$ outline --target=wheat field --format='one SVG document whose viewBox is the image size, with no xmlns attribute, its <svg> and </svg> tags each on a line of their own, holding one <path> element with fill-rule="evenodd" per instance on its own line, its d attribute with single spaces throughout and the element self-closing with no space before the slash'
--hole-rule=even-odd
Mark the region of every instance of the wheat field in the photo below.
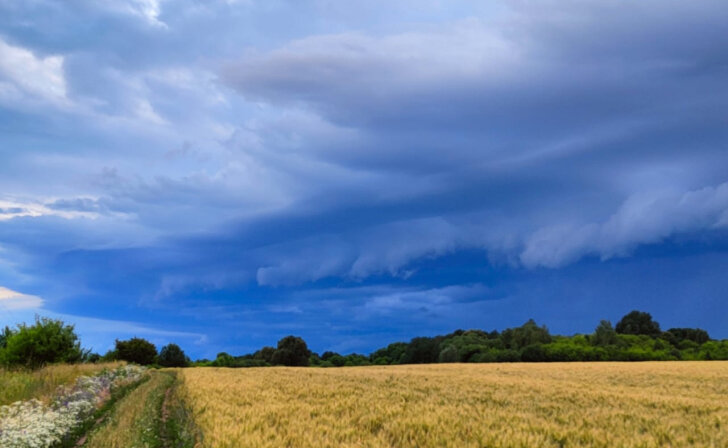
<svg viewBox="0 0 728 448">
<path fill-rule="evenodd" d="M 240 369 L 208 368 L 186 369 L 180 372 L 182 394 L 202 434 L 204 447 L 455 447 L 546 447 L 551 446 L 642 447 L 689 446 L 728 447 L 728 362 L 658 362 L 646 363 L 462 364 L 410 366 L 387 366 L 328 369 L 296 368 L 262 368 Z"/>
</svg>

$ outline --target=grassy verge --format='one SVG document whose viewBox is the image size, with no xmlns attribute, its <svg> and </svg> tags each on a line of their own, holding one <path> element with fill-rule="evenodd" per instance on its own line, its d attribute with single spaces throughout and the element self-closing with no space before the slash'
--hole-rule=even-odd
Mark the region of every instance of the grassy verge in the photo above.
<svg viewBox="0 0 728 448">
<path fill-rule="evenodd" d="M 123 399 L 135 389 L 149 380 L 150 376 L 146 375 L 136 382 L 125 385 L 113 391 L 109 399 L 94 413 L 93 417 L 89 419 L 66 437 L 65 442 L 54 448 L 71 448 L 81 445 L 85 440 L 84 435 L 105 418 L 108 413 L 113 409 L 117 402 Z"/>
<path fill-rule="evenodd" d="M 118 401 L 104 423 L 90 432 L 83 447 L 96 448 L 126 448 L 130 447 L 147 448 L 190 448 L 194 446 L 192 427 L 181 402 L 175 392 L 176 373 L 172 371 L 151 371 L 149 380 L 130 393 L 123 399 Z"/>
<path fill-rule="evenodd" d="M 23 400 L 34 398 L 43 401 L 48 401 L 54 394 L 58 386 L 71 384 L 81 375 L 91 376 L 105 369 L 113 369 L 123 364 L 118 362 L 98 364 L 52 365 L 36 370 L 26 370 L 22 369 L 12 370 L 0 369 L 0 406 Z"/>
</svg>

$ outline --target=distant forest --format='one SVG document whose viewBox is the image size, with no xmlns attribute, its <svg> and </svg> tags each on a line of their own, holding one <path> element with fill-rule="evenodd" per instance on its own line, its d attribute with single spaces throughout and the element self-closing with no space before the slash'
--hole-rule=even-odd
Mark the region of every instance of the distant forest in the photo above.
<svg viewBox="0 0 728 448">
<path fill-rule="evenodd" d="M 447 363 L 536 362 L 603 361 L 728 360 L 728 340 L 712 340 L 706 331 L 698 328 L 673 328 L 663 331 L 648 312 L 632 311 L 626 315 L 614 326 L 608 321 L 602 320 L 591 334 L 579 334 L 571 336 L 551 335 L 546 326 L 539 326 L 533 319 L 516 328 L 509 328 L 502 331 L 458 330 L 444 336 L 417 337 L 408 342 L 395 342 L 368 355 L 356 354 L 343 355 L 329 351 L 319 354 L 309 351 L 305 342 L 301 338 L 290 336 L 282 339 L 276 347 L 264 347 L 254 353 L 240 356 L 220 352 L 214 360 L 199 360 L 192 364 L 196 366 L 246 367 L 278 365 L 331 367 L 377 365 Z"/>
<path fill-rule="evenodd" d="M 578 334 L 571 336 L 551 335 L 547 328 L 531 320 L 518 327 L 506 329 L 502 331 L 458 330 L 446 335 L 431 337 L 417 337 L 407 342 L 395 342 L 368 355 L 354 353 L 345 355 L 329 351 L 319 354 L 312 352 L 301 337 L 287 336 L 280 340 L 276 347 L 267 346 L 251 354 L 236 356 L 222 352 L 213 360 L 206 359 L 191 361 L 177 344 L 170 343 L 159 350 L 149 341 L 136 337 L 126 341 L 117 340 L 114 349 L 102 355 L 83 350 L 73 327 L 57 320 L 37 317 L 34 325 L 19 324 L 16 330 L 6 327 L 0 332 L 0 365 L 36 367 L 51 363 L 64 362 L 68 363 L 122 360 L 144 365 L 156 365 L 164 367 L 231 367 L 306 366 L 331 367 L 378 365 L 448 363 L 615 361 L 728 360 L 728 340 L 713 340 L 706 331 L 698 328 L 673 328 L 663 331 L 648 312 L 632 311 L 626 315 L 614 326 L 608 321 L 602 320 L 591 334 Z"/>
</svg>

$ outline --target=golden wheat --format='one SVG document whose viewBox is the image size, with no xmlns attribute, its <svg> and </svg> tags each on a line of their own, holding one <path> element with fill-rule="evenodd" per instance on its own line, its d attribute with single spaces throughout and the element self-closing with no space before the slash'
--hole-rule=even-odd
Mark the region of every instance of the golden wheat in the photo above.
<svg viewBox="0 0 728 448">
<path fill-rule="evenodd" d="M 204 438 L 203 446 L 211 448 L 236 447 L 381 447 L 594 446 L 601 447 L 728 446 L 728 362 L 662 362 L 658 363 L 585 363 L 392 366 L 330 369 L 290 368 L 225 369 L 219 368 L 184 369 L 180 374 L 183 395 Z"/>
</svg>

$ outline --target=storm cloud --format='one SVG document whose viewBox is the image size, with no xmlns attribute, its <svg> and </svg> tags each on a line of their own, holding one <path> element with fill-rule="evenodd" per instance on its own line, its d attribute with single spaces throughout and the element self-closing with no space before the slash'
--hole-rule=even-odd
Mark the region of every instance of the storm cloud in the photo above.
<svg viewBox="0 0 728 448">
<path fill-rule="evenodd" d="M 728 96 L 727 9 L 720 1 L 645 1 L 638 4 L 597 0 L 586 2 L 371 2 L 365 5 L 341 5 L 328 2 L 79 2 L 72 6 L 43 1 L 0 6 L 0 287 L 41 298 L 46 310 L 80 318 L 121 320 L 151 333 L 209 335 L 230 350 L 243 349 L 230 316 L 241 318 L 250 332 L 250 345 L 298 327 L 323 348 L 344 337 L 351 349 L 370 348 L 367 338 L 406 337 L 473 323 L 473 312 L 495 326 L 522 318 L 516 307 L 547 317 L 549 303 L 571 303 L 591 318 L 616 291 L 608 289 L 587 300 L 572 272 L 624 278 L 624 293 L 638 304 L 656 305 L 630 277 L 656 256 L 666 272 L 722 262 L 728 221 Z M 377 315 L 412 312 L 412 320 L 393 318 L 391 328 L 378 324 Z M 714 292 L 705 292 L 705 317 L 722 304 Z M 684 310 L 688 291 L 663 300 Z M 565 297 L 541 294 L 550 281 Z M 342 309 L 363 316 L 355 322 L 339 313 Z M 208 326 L 214 320 L 231 333 Z M 714 317 L 706 327 L 726 324 Z M 589 331 L 564 325 L 563 331 Z"/>
</svg>

